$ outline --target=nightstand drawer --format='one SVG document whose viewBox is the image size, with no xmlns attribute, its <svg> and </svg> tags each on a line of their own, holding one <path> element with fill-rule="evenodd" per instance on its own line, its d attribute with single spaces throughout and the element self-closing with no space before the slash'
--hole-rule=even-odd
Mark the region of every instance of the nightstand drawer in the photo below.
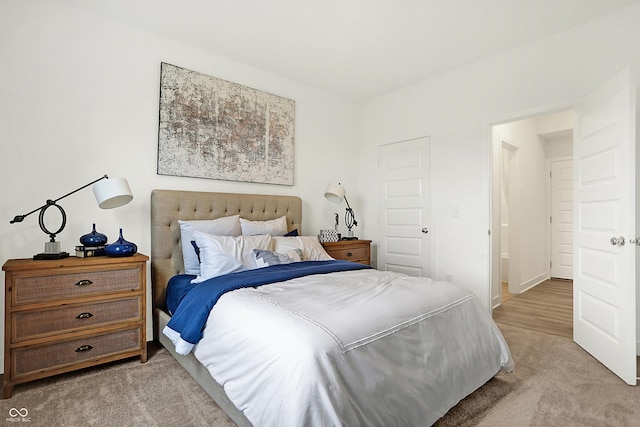
<svg viewBox="0 0 640 427">
<path fill-rule="evenodd" d="M 359 247 L 338 249 L 334 249 L 328 252 L 334 258 L 342 260 L 346 260 L 356 262 L 365 261 L 369 262 L 369 251 L 368 247 Z"/>
<path fill-rule="evenodd" d="M 140 297 L 129 298 L 129 299 L 73 306 L 64 306 L 42 311 L 12 312 L 12 342 L 19 342 L 42 337 L 80 330 L 87 328 L 115 323 L 121 323 L 131 321 L 137 321 L 142 319 Z"/>
<path fill-rule="evenodd" d="M 53 274 L 45 271 L 42 276 L 14 275 L 12 296 L 14 305 L 21 305 L 31 303 L 104 293 L 108 292 L 132 290 L 140 290 L 141 284 L 138 267 L 129 269 L 106 271 L 96 271 L 68 274 Z"/>
<path fill-rule="evenodd" d="M 14 364 L 12 368 L 12 378 L 18 379 L 22 376 L 39 372 L 65 368 L 85 361 L 131 351 L 139 351 L 141 347 L 141 332 L 139 328 L 78 339 L 71 341 L 55 343 L 48 346 L 19 348 L 12 350 L 12 360 Z"/>
<path fill-rule="evenodd" d="M 332 257 L 338 260 L 345 260 L 368 265 L 370 262 L 370 248 L 371 240 L 342 240 L 335 242 L 325 242 L 321 243 L 326 252 Z"/>
</svg>

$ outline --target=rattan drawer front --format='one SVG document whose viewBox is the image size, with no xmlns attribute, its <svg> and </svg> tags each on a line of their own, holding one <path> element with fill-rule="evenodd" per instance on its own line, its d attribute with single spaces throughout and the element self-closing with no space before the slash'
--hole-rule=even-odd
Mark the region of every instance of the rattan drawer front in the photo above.
<svg viewBox="0 0 640 427">
<path fill-rule="evenodd" d="M 15 288 L 13 292 L 14 304 L 22 304 L 104 293 L 109 292 L 141 289 L 139 272 L 137 268 L 108 271 L 96 271 L 81 273 L 35 276 L 15 276 L 13 284 Z"/>
<path fill-rule="evenodd" d="M 369 259 L 369 253 L 368 248 L 364 247 L 359 247 L 355 248 L 333 249 L 327 252 L 334 258 L 342 260 L 355 261 L 353 262 L 368 261 Z"/>
<path fill-rule="evenodd" d="M 109 334 L 52 344 L 47 346 L 34 348 L 29 347 L 12 350 L 13 356 L 11 360 L 15 362 L 14 371 L 12 377 L 17 379 L 21 376 L 36 372 L 56 369 L 97 358 L 141 349 L 141 333 L 139 328 L 135 329 L 122 331 Z"/>
<path fill-rule="evenodd" d="M 39 337 L 53 335 L 116 322 L 136 321 L 142 319 L 141 310 L 141 301 L 139 297 L 116 301 L 109 301 L 72 307 L 60 307 L 49 310 L 34 312 L 13 312 L 12 329 L 12 342 L 19 342 Z"/>
</svg>

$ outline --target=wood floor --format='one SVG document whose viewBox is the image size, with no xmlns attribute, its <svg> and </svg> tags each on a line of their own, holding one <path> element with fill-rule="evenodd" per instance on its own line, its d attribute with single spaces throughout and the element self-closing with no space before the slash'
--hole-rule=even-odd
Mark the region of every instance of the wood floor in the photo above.
<svg viewBox="0 0 640 427">
<path fill-rule="evenodd" d="M 569 280 L 550 279 L 521 294 L 513 295 L 503 291 L 503 300 L 502 305 L 493 310 L 493 317 L 496 322 L 522 328 L 570 338 L 573 338 L 573 283 Z"/>
</svg>

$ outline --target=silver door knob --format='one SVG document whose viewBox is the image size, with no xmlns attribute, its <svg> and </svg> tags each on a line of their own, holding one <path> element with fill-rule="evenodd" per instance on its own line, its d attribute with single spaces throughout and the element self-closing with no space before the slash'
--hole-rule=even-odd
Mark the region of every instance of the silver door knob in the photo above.
<svg viewBox="0 0 640 427">
<path fill-rule="evenodd" d="M 428 228 L 422 228 L 421 232 L 424 234 L 427 234 L 429 232 Z"/>
<path fill-rule="evenodd" d="M 616 237 L 612 237 L 610 240 L 611 244 L 615 246 L 624 246 L 625 242 L 625 241 L 624 237 L 621 236 L 617 238 Z"/>
<path fill-rule="evenodd" d="M 640 246 L 640 237 L 634 237 L 636 238 L 631 238 L 629 241 L 629 243 L 634 244 Z"/>
</svg>

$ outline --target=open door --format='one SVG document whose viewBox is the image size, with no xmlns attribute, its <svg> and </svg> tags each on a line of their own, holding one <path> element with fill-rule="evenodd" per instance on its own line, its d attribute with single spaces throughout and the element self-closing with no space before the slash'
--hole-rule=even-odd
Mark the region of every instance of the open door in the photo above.
<svg viewBox="0 0 640 427">
<path fill-rule="evenodd" d="M 574 140 L 574 237 L 574 341 L 581 346 L 628 384 L 635 385 L 637 380 L 636 355 L 636 183 L 635 109 L 636 95 L 631 71 L 628 67 L 598 89 L 576 109 Z"/>
</svg>

